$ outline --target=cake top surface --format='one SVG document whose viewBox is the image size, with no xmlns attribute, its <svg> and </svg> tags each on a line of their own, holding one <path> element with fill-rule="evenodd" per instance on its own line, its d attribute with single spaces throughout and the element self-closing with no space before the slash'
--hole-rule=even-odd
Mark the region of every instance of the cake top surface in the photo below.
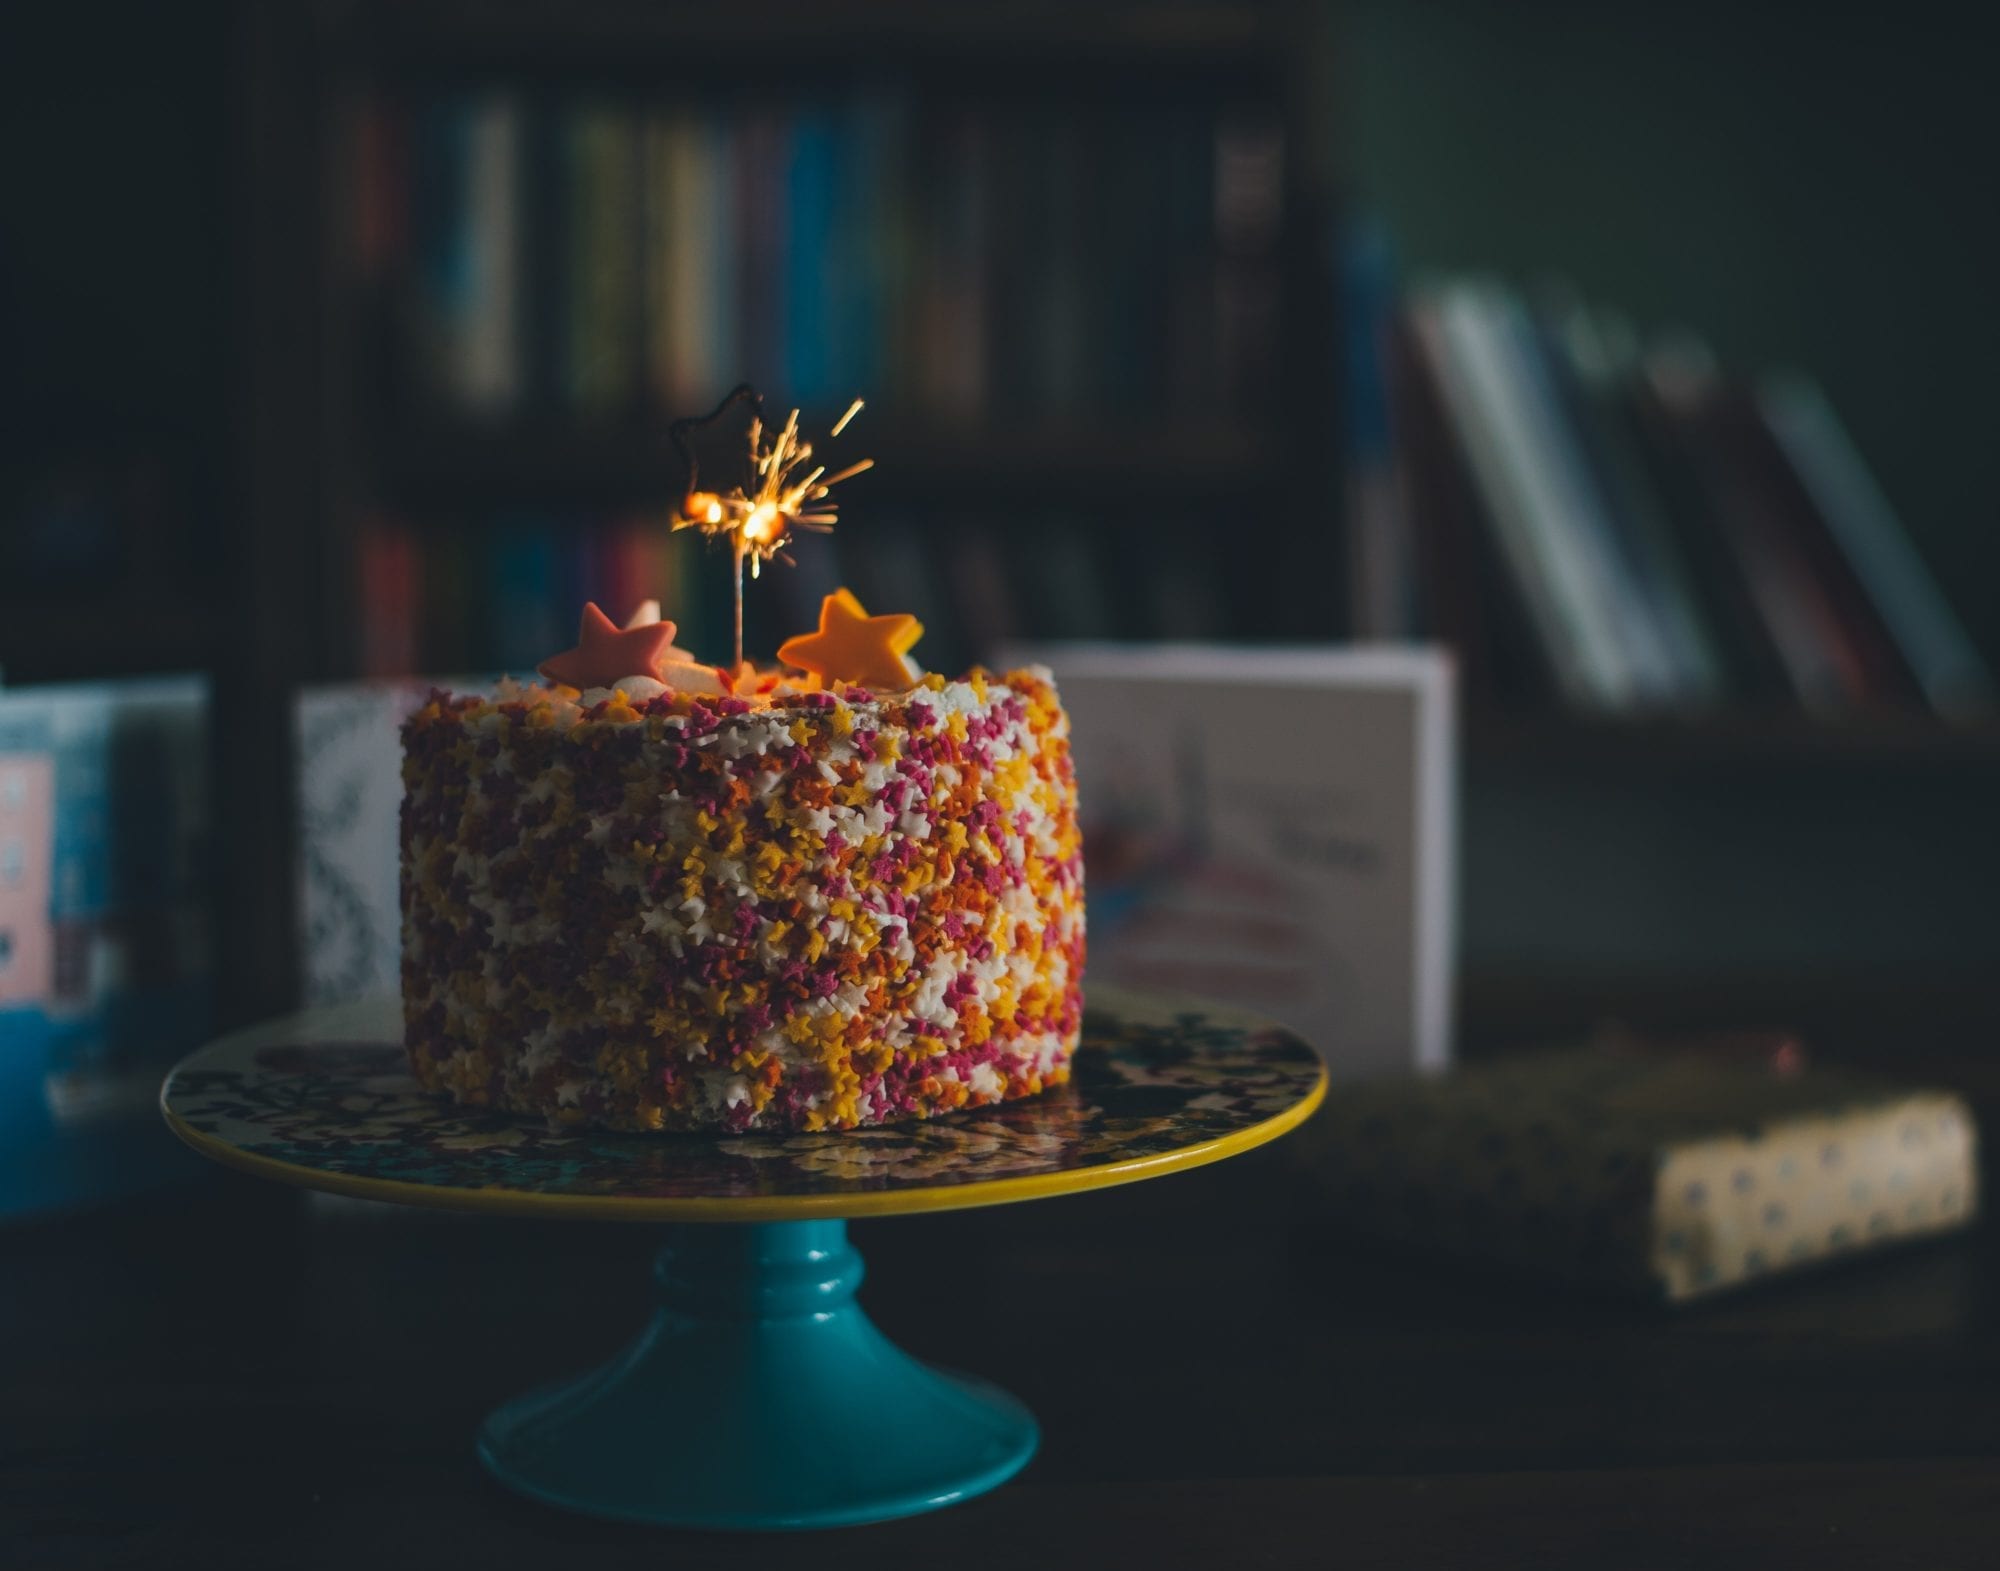
<svg viewBox="0 0 2000 1571">
<path fill-rule="evenodd" d="M 780 676 L 760 691 L 722 694 L 672 688 L 642 675 L 582 691 L 555 682 L 524 682 L 504 678 L 483 691 L 455 693 L 438 688 L 411 719 L 417 727 L 448 719 L 462 725 L 500 728 L 514 726 L 561 731 L 600 726 L 622 727 L 654 721 L 656 728 L 703 732 L 764 721 L 785 725 L 812 715 L 839 715 L 841 724 L 861 727 L 873 722 L 922 727 L 985 708 L 997 699 L 1024 693 L 1040 696 L 1053 690 L 1053 677 L 1045 666 L 1032 666 L 997 674 L 977 667 L 955 680 L 930 672 L 904 691 L 887 694 L 849 683 L 828 689 Z"/>
</svg>

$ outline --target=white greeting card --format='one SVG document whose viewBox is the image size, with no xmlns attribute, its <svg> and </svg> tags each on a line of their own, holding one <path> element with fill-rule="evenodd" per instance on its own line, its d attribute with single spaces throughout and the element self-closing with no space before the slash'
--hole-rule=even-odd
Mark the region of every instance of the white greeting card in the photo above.
<svg viewBox="0 0 2000 1571">
<path fill-rule="evenodd" d="M 433 684 L 424 681 L 359 683 L 308 688 L 299 693 L 296 710 L 301 971 L 306 1002 L 318 1006 L 399 994 L 400 987 L 399 818 L 401 795 L 401 722 L 424 702 Z"/>
<path fill-rule="evenodd" d="M 1070 716 L 1086 837 L 1090 979 L 1214 998 L 1262 1012 L 1291 1026 L 1323 1053 L 1337 1076 L 1444 1066 L 1450 1056 L 1455 910 L 1454 671 L 1443 652 L 1416 648 L 1266 649 L 1201 646 L 1052 645 L 1012 653 L 1051 666 Z"/>
</svg>

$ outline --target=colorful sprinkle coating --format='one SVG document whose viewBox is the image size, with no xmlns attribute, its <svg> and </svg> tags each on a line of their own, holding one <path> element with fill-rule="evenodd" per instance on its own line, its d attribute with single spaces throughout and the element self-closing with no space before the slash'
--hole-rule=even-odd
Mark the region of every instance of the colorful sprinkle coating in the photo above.
<svg viewBox="0 0 2000 1571">
<path fill-rule="evenodd" d="M 406 724 L 402 821 L 403 988 L 407 1047 L 418 1080 L 464 1103 L 546 1115 L 560 1124 L 626 1129 L 825 1130 L 896 1122 L 1029 1095 L 1065 1080 L 1080 1028 L 1085 935 L 1081 849 L 1066 716 L 1045 670 L 933 677 L 906 693 L 881 697 L 861 688 L 740 698 L 668 692 L 649 697 L 505 684 L 491 696 L 434 695 Z"/>
</svg>

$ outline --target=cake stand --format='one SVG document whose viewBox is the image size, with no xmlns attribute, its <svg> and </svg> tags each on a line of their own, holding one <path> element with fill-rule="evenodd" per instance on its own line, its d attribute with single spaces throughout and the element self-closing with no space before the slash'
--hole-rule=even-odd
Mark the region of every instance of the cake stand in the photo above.
<svg viewBox="0 0 2000 1571">
<path fill-rule="evenodd" d="M 1326 1074 L 1314 1051 L 1278 1026 L 1219 1007 L 1094 988 L 1071 1084 L 1030 1100 L 900 1127 L 806 1136 L 617 1135 L 555 1132 L 531 1121 L 455 1110 L 424 1094 L 406 1072 L 395 1004 L 306 1012 L 220 1040 L 180 1063 L 161 1090 L 165 1120 L 197 1152 L 251 1173 L 309 1188 L 397 1203 L 513 1215 L 664 1223 L 668 1234 L 655 1268 L 659 1307 L 638 1339 L 602 1369 L 508 1402 L 486 1419 L 477 1442 L 483 1464 L 508 1486 L 547 1503 L 604 1517 L 709 1529 L 797 1529 L 858 1523 L 929 1511 L 997 1487 L 1027 1463 L 1039 1441 L 1035 1419 L 1013 1398 L 978 1379 L 927 1368 L 889 1343 L 854 1300 L 863 1265 L 846 1237 L 846 1219 L 975 1207 L 1084 1192 L 1204 1165 L 1268 1142 L 1301 1123 L 1323 1098 Z"/>
</svg>

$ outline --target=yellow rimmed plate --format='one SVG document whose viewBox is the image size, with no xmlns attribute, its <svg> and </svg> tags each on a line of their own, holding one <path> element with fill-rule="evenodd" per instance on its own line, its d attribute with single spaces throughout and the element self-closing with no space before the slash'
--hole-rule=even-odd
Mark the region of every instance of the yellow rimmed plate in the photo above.
<svg viewBox="0 0 2000 1571">
<path fill-rule="evenodd" d="M 1070 1084 L 1003 1106 L 885 1128 L 807 1135 L 620 1134 L 552 1130 L 536 1121 L 458 1108 L 419 1089 L 405 1065 L 395 1002 L 305 1012 L 224 1038 L 185 1059 L 166 1079 L 160 1100 L 168 1125 L 197 1152 L 252 1174 L 300 1186 L 389 1202 L 495 1213 L 658 1222 L 763 1222 L 907 1214 L 1045 1198 L 1140 1180 L 1221 1160 L 1275 1139 L 1308 1118 L 1325 1093 L 1326 1073 L 1315 1052 L 1281 1026 L 1219 1005 L 1093 986 Z"/>
</svg>

